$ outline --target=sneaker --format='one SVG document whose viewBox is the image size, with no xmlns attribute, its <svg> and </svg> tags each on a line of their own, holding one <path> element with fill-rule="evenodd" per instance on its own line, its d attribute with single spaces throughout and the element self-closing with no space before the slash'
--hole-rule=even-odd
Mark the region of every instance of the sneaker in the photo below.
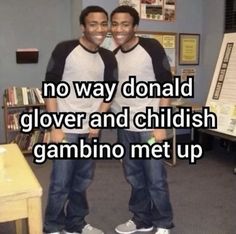
<svg viewBox="0 0 236 234">
<path fill-rule="evenodd" d="M 72 232 L 63 231 L 63 234 L 81 234 L 77 232 L 70 233 Z"/>
<path fill-rule="evenodd" d="M 72 232 L 74 233 L 64 231 L 64 234 L 104 234 L 104 232 L 96 228 L 91 226 L 92 225 L 88 224 L 83 227 L 85 228 L 83 228 L 81 233 L 76 232 Z"/>
<path fill-rule="evenodd" d="M 126 223 L 118 225 L 115 229 L 116 232 L 120 234 L 131 234 L 137 232 L 148 232 L 153 230 L 153 227 L 141 228 L 137 228 L 135 223 L 131 220 L 127 221 Z"/>
<path fill-rule="evenodd" d="M 170 230 L 168 229 L 161 228 L 157 228 L 157 232 L 154 234 L 170 234 Z"/>
<path fill-rule="evenodd" d="M 52 232 L 50 233 L 45 233 L 48 234 L 60 234 L 60 232 Z"/>
<path fill-rule="evenodd" d="M 87 225 L 86 224 L 82 230 L 81 234 L 103 234 L 105 233 L 101 230 L 91 226 L 92 225 L 88 224 Z"/>
</svg>

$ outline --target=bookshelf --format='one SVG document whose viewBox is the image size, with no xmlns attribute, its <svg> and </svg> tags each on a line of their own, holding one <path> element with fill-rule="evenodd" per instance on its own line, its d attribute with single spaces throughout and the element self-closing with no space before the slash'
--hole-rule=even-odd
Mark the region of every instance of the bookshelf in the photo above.
<svg viewBox="0 0 236 234">
<path fill-rule="evenodd" d="M 38 142 L 48 142 L 47 138 L 49 137 L 49 133 L 41 129 L 36 129 L 29 133 L 25 134 L 20 131 L 21 129 L 19 123 L 19 117 L 22 112 L 29 112 L 33 110 L 33 108 L 39 108 L 43 111 L 45 108 L 45 104 L 43 98 L 42 98 L 40 89 L 36 88 L 21 87 L 17 87 L 13 86 L 5 89 L 3 99 L 4 128 L 5 130 L 5 143 L 16 143 L 21 150 L 23 154 L 31 154 L 33 145 Z"/>
</svg>

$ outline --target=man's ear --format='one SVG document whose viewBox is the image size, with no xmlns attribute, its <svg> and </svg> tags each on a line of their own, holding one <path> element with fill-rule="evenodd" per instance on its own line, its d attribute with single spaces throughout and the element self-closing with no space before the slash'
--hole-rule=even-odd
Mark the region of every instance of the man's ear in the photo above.
<svg viewBox="0 0 236 234">
<path fill-rule="evenodd" d="M 138 27 L 137 23 L 134 27 L 134 31 L 137 32 L 138 28 Z"/>
<path fill-rule="evenodd" d="M 83 24 L 80 25 L 81 32 L 84 32 L 85 30 L 85 28 Z"/>
</svg>

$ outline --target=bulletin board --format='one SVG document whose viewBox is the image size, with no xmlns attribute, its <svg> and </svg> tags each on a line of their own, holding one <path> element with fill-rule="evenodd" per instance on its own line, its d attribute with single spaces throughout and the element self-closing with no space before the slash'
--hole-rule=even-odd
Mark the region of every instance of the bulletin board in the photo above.
<svg viewBox="0 0 236 234">
<path fill-rule="evenodd" d="M 150 20 L 168 21 L 170 22 L 175 21 L 176 9 L 176 0 L 119 0 L 119 5 L 127 5 L 131 6 L 136 9 L 139 14 L 141 19 Z"/>
<path fill-rule="evenodd" d="M 216 114 L 217 118 L 217 129 L 212 129 L 210 130 L 215 131 L 233 136 L 236 136 L 236 33 L 229 33 L 224 35 L 223 41 L 216 66 L 207 100 L 206 105 L 210 107 L 210 110 Z"/>
</svg>

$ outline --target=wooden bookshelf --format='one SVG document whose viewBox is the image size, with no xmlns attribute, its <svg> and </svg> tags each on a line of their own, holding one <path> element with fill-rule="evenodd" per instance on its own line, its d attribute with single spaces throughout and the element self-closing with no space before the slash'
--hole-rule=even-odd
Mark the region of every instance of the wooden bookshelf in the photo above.
<svg viewBox="0 0 236 234">
<path fill-rule="evenodd" d="M 25 134 L 21 132 L 21 128 L 19 122 L 19 115 L 23 112 L 29 112 L 35 108 L 39 108 L 43 111 L 45 108 L 45 104 L 40 91 L 38 88 L 18 87 L 10 87 L 5 90 L 3 98 L 3 109 L 4 119 L 5 141 L 7 143 L 16 143 L 19 147 L 21 149 L 22 153 L 26 155 L 32 153 L 32 148 L 35 143 L 45 141 L 46 134 L 49 133 L 41 129 L 36 129 L 30 133 Z"/>
</svg>

